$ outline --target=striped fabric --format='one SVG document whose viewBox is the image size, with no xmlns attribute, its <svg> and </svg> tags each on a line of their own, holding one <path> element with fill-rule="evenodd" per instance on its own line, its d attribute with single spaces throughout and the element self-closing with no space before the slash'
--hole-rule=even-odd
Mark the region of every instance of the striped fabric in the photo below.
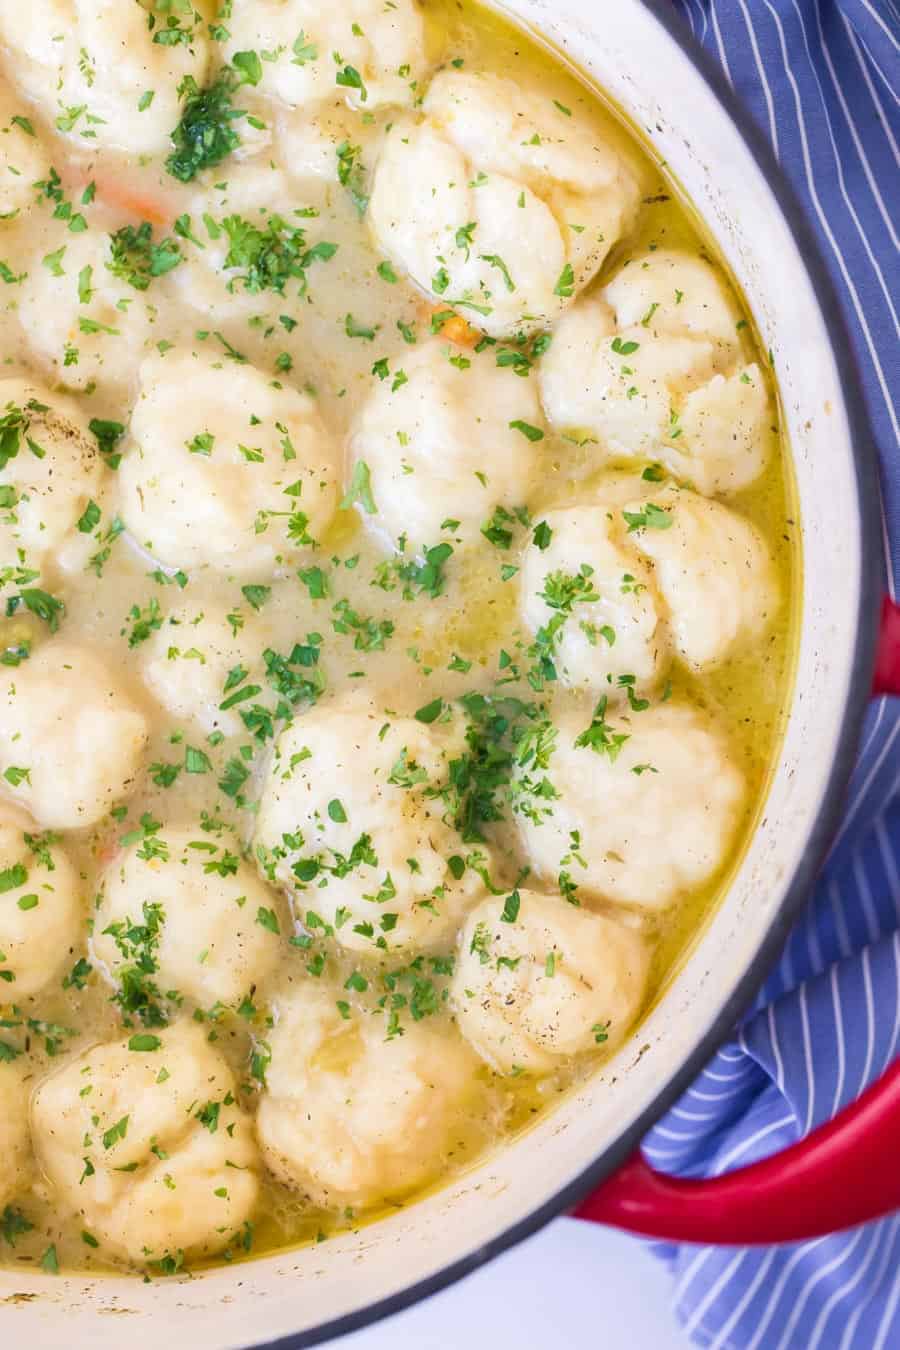
<svg viewBox="0 0 900 1350">
<path fill-rule="evenodd" d="M 765 1156 L 800 1137 L 856 1097 L 900 1052 L 900 703 L 881 699 L 870 711 L 844 822 L 815 895 L 748 1019 L 644 1144 L 655 1166 L 687 1176 L 715 1175 Z M 885 507 L 883 523 L 891 594 L 900 575 L 900 454 L 895 397 L 900 387 L 900 354 L 896 308 L 899 279 L 895 212 L 900 201 L 898 79 L 900 75 L 900 16 L 892 0 L 672 0 L 700 43 L 719 61 L 733 87 L 768 135 L 816 230 L 850 328 L 882 461 Z M 718 1350 L 898 1350 L 900 1346 L 900 1219 L 899 1215 L 845 1234 L 775 1249 L 657 1247 L 674 1272 L 676 1311 L 694 1342 Z"/>
</svg>

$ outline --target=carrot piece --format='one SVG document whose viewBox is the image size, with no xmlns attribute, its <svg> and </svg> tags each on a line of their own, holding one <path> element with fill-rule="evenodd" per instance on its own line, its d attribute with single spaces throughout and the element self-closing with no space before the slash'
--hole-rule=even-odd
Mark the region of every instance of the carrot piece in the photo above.
<svg viewBox="0 0 900 1350">
<path fill-rule="evenodd" d="M 172 214 L 166 202 L 154 197 L 126 178 L 110 178 L 96 178 L 97 195 L 102 201 L 142 221 L 161 226 L 169 225 Z"/>
<path fill-rule="evenodd" d="M 473 327 L 460 315 L 455 312 L 440 325 L 440 335 L 457 345 L 468 348 L 474 347 L 482 338 L 483 334 Z M 448 306 L 426 306 L 422 316 L 430 322 L 433 316 L 440 314 L 446 314 L 450 311 Z"/>
<path fill-rule="evenodd" d="M 471 326 L 462 316 L 456 314 L 446 322 L 442 329 L 442 333 L 451 341 L 458 345 L 465 347 L 473 347 L 481 340 L 482 334 Z"/>
</svg>

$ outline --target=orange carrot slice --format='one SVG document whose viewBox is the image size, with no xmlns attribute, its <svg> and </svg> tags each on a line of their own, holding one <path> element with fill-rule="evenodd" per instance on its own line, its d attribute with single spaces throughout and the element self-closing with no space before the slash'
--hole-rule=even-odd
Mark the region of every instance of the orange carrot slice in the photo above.
<svg viewBox="0 0 900 1350">
<path fill-rule="evenodd" d="M 174 214 L 165 200 L 152 195 L 142 186 L 124 176 L 119 177 L 99 177 L 95 179 L 98 198 L 110 206 L 120 209 L 125 214 L 154 225 L 165 226 L 170 223 Z"/>
<path fill-rule="evenodd" d="M 462 316 L 453 312 L 450 317 L 443 321 L 440 327 L 440 335 L 455 344 L 467 348 L 472 348 L 480 341 L 483 335 L 469 324 Z M 448 313 L 449 306 L 425 306 L 423 316 L 429 323 L 434 315 Z"/>
</svg>

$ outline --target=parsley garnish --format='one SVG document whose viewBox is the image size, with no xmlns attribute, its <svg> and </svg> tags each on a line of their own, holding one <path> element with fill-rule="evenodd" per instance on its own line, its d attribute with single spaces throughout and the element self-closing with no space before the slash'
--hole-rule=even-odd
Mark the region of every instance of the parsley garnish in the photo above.
<svg viewBox="0 0 900 1350">
<path fill-rule="evenodd" d="M 34 1225 L 30 1222 L 20 1210 L 7 1205 L 0 1215 L 0 1236 L 9 1246 L 14 1247 L 19 1237 L 33 1230 Z"/>
<path fill-rule="evenodd" d="M 563 298 L 569 298 L 574 294 L 575 282 L 574 272 L 571 263 L 566 263 L 554 288 L 554 295 Z"/>
<path fill-rule="evenodd" d="M 104 458 L 109 468 L 116 469 L 120 462 L 122 456 L 115 451 L 116 445 L 125 433 L 125 426 L 119 422 L 94 418 L 89 423 L 89 429 L 97 440 L 100 453 Z"/>
<path fill-rule="evenodd" d="M 360 91 L 360 99 L 364 104 L 369 97 L 363 80 L 358 70 L 351 65 L 347 64 L 338 70 L 335 77 L 335 84 L 341 87 L 355 89 Z"/>
<path fill-rule="evenodd" d="M 132 629 L 128 637 L 128 648 L 133 648 L 145 641 L 162 626 L 162 616 L 158 600 L 153 596 L 145 609 L 136 604 L 131 607 L 128 617 L 132 622 Z M 122 628 L 121 635 L 125 635 L 126 629 Z"/>
<path fill-rule="evenodd" d="M 330 261 L 337 251 L 339 245 L 322 240 L 311 247 L 307 247 L 305 230 L 291 225 L 280 215 L 270 214 L 264 229 L 235 214 L 220 222 L 230 244 L 224 267 L 245 270 L 228 285 L 232 290 L 236 281 L 240 281 L 247 292 L 254 294 L 269 290 L 283 295 L 288 281 L 294 278 L 300 282 L 300 294 L 305 293 L 307 286 L 306 270 L 315 261 Z"/>
<path fill-rule="evenodd" d="M 516 419 L 509 423 L 509 428 L 518 431 L 531 442 L 537 442 L 543 439 L 545 434 L 542 430 L 520 419 Z"/>
<path fill-rule="evenodd" d="M 603 696 L 596 705 L 589 727 L 577 737 L 574 743 L 577 748 L 589 748 L 601 755 L 606 755 L 611 762 L 615 762 L 623 746 L 630 739 L 628 734 L 615 732 L 610 724 L 606 722 L 607 697 Z"/>
<path fill-rule="evenodd" d="M 346 188 L 360 216 L 364 215 L 368 205 L 368 196 L 365 190 L 365 174 L 361 160 L 361 148 L 345 141 L 337 148 L 338 174 L 339 183 Z"/>
<path fill-rule="evenodd" d="M 21 602 L 33 614 L 47 624 L 51 633 L 57 633 L 61 617 L 65 614 L 65 603 L 42 589 L 26 588 L 8 598 L 6 604 L 6 615 L 11 618 Z"/>
<path fill-rule="evenodd" d="M 184 260 L 176 239 L 165 239 L 157 244 L 153 244 L 153 226 L 145 221 L 136 229 L 132 226 L 125 226 L 110 236 L 112 261 L 106 264 L 109 271 L 116 277 L 125 281 L 139 291 L 146 291 L 154 279 L 171 271 Z"/>
<path fill-rule="evenodd" d="M 124 963 L 117 971 L 119 986 L 111 1001 L 120 1008 L 126 1025 L 132 1025 L 132 1015 L 137 1015 L 145 1027 L 160 1027 L 166 1025 L 168 1018 L 160 1005 L 161 993 L 153 978 L 158 969 L 156 957 L 164 914 L 161 904 L 144 902 L 142 907 L 143 923 L 136 923 L 128 918 L 112 923 L 103 932 L 112 937 Z"/>
<path fill-rule="evenodd" d="M 375 514 L 377 510 L 371 487 L 371 479 L 369 467 L 365 461 L 359 460 L 355 464 L 350 484 L 346 493 L 340 504 L 340 510 L 348 510 L 358 501 L 368 515 Z"/>
<path fill-rule="evenodd" d="M 173 151 L 166 160 L 166 168 L 171 175 L 183 182 L 190 182 L 202 170 L 219 164 L 240 145 L 240 138 L 234 124 L 246 114 L 233 106 L 233 96 L 244 80 L 232 67 L 226 66 L 208 88 L 202 90 L 191 76 L 186 76 L 179 87 L 179 94 L 185 99 L 181 119 L 171 135 Z"/>
<path fill-rule="evenodd" d="M 623 516 L 628 526 L 629 533 L 645 528 L 651 528 L 661 530 L 669 529 L 673 523 L 672 513 L 652 502 L 648 502 L 640 511 L 636 512 L 623 511 Z"/>
</svg>

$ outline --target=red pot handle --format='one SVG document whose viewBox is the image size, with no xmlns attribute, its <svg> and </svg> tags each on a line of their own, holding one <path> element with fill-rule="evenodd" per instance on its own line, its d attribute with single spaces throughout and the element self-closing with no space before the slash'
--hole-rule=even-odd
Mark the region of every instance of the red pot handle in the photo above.
<svg viewBox="0 0 900 1350">
<path fill-rule="evenodd" d="M 879 1081 L 831 1121 L 777 1155 L 710 1180 L 684 1180 L 655 1172 L 638 1152 L 573 1212 L 577 1217 L 657 1238 L 700 1243 L 748 1245 L 795 1241 L 820 1236 L 875 1219 L 900 1207 L 900 1058 Z"/>
<path fill-rule="evenodd" d="M 900 695 L 900 605 L 885 594 L 883 599 L 880 629 L 873 686 L 873 692 L 875 696 L 886 694 Z"/>
<path fill-rule="evenodd" d="M 574 1216 L 656 1238 L 705 1244 L 765 1245 L 817 1237 L 870 1221 L 900 1208 L 900 1056 L 880 1079 L 832 1120 L 774 1156 L 722 1176 L 703 1180 L 685 1180 L 654 1171 L 638 1151 L 574 1211 Z M 900 605 L 884 596 L 872 694 L 900 694 Z"/>
</svg>

